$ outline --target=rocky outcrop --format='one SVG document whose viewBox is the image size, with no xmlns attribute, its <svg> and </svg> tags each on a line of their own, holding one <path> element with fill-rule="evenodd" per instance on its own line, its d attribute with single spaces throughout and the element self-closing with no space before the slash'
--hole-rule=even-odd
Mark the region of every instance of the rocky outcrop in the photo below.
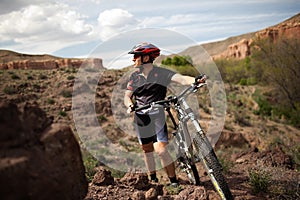
<svg viewBox="0 0 300 200">
<path fill-rule="evenodd" d="M 283 37 L 286 38 L 295 38 L 299 39 L 300 37 L 300 15 L 299 13 L 298 17 L 295 17 L 292 19 L 282 23 L 276 26 L 270 27 L 268 28 L 257 32 L 256 35 L 257 38 L 268 38 L 272 41 L 276 42 L 278 39 Z"/>
<path fill-rule="evenodd" d="M 226 50 L 222 53 L 218 55 L 213 56 L 213 59 L 224 58 L 230 58 L 243 59 L 250 55 L 250 48 L 253 41 L 252 39 L 244 39 L 236 43 L 232 44 L 228 46 L 227 50 Z"/>
<path fill-rule="evenodd" d="M 60 59 L 40 60 L 22 60 L 12 61 L 0 63 L 0 69 L 53 69 L 67 67 L 76 67 L 74 68 L 85 67 L 87 66 L 92 67 L 103 68 L 102 64 L 102 60 L 98 58 L 82 59 L 69 59 L 65 58 L 67 59 Z"/>
<path fill-rule="evenodd" d="M 270 27 L 257 32 L 256 32 L 254 37 L 253 38 L 241 39 L 240 41 L 233 43 L 228 46 L 226 50 L 221 53 L 212 56 L 214 60 L 215 59 L 223 58 L 227 59 L 230 58 L 239 59 L 243 59 L 250 55 L 251 54 L 251 50 L 250 48 L 253 41 L 253 40 L 258 39 L 268 39 L 273 42 L 275 42 L 280 38 L 289 38 L 287 39 L 294 38 L 299 39 L 300 37 L 300 13 L 292 18 L 281 23 L 275 26 Z"/>
<path fill-rule="evenodd" d="M 19 109 L 14 103 L 6 103 L 0 102 L 0 127 L 1 131 L 0 138 L 0 199 L 45 199 L 43 200 L 62 199 L 70 200 L 79 199 L 83 199 L 86 195 L 88 186 L 85 177 L 85 170 L 83 164 L 79 145 L 73 134 L 69 126 L 62 124 L 52 124 L 52 120 L 35 104 L 26 104 Z"/>
</svg>

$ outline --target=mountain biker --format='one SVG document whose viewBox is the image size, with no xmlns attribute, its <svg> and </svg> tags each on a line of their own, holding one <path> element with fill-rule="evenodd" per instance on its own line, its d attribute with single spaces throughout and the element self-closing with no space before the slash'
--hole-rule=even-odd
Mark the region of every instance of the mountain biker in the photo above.
<svg viewBox="0 0 300 200">
<path fill-rule="evenodd" d="M 124 97 L 124 105 L 128 108 L 127 113 L 130 113 L 134 111 L 134 107 L 142 106 L 152 102 L 165 99 L 167 91 L 167 87 L 172 80 L 183 85 L 190 85 L 195 82 L 204 82 L 206 77 L 201 75 L 196 78 L 189 76 L 185 76 L 167 69 L 156 66 L 153 65 L 153 61 L 160 55 L 160 49 L 151 43 L 140 43 L 132 48 L 128 53 L 133 55 L 134 68 L 137 70 L 131 74 Z M 174 162 L 166 148 L 168 141 L 167 129 L 165 121 L 165 114 L 163 109 L 156 112 L 152 112 L 145 114 L 141 112 L 136 112 L 134 116 L 135 126 L 139 142 L 144 153 L 144 158 L 146 166 L 150 176 L 150 181 L 158 182 L 156 174 L 155 162 L 153 152 L 157 153 L 168 177 L 172 186 L 178 186 L 178 181 L 176 177 Z"/>
</svg>

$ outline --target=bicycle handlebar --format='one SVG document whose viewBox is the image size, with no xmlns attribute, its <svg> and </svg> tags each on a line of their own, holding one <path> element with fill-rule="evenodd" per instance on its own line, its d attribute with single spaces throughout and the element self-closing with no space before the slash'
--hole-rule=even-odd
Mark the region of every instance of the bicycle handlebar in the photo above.
<svg viewBox="0 0 300 200">
<path fill-rule="evenodd" d="M 166 99 L 165 100 L 161 100 L 153 102 L 150 103 L 143 106 L 138 107 L 134 107 L 133 110 L 135 112 L 136 112 L 147 109 L 152 108 L 156 106 L 158 107 L 161 106 L 165 108 L 169 107 L 171 103 L 175 103 L 180 99 L 189 94 L 193 92 L 195 92 L 200 88 L 208 84 L 205 82 L 203 83 L 194 83 L 190 86 L 188 87 L 182 92 L 177 96 L 170 96 Z"/>
</svg>

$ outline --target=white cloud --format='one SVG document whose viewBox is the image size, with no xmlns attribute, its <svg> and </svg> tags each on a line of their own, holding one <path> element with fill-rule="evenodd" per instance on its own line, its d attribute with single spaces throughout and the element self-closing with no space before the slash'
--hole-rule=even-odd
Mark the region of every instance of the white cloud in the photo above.
<svg viewBox="0 0 300 200">
<path fill-rule="evenodd" d="M 138 22 L 131 13 L 126 10 L 117 8 L 116 9 L 106 10 L 100 13 L 98 18 L 98 22 L 99 26 L 97 30 L 99 31 L 100 35 L 103 40 L 107 39 L 123 31 L 128 30 L 134 27 L 135 24 L 136 26 Z"/>
<path fill-rule="evenodd" d="M 16 11 L 22 8 L 33 4 L 49 2 L 46 0 L 33 0 L 29 1 L 19 0 L 1 0 L 0 13 L 0 14 L 4 14 L 9 13 L 13 11 Z"/>
<path fill-rule="evenodd" d="M 45 49 L 48 53 L 59 49 L 70 43 L 76 44 L 89 37 L 89 34 L 93 31 L 93 27 L 85 22 L 86 18 L 67 5 L 56 3 L 57 4 L 52 4 L 30 5 L 18 11 L 14 11 L 8 14 L 0 15 L 0 38 L 1 42 L 12 43 L 16 47 L 25 51 L 34 50 L 29 48 L 33 46 L 37 47 L 36 52 Z M 48 46 L 39 46 L 43 44 Z"/>
</svg>

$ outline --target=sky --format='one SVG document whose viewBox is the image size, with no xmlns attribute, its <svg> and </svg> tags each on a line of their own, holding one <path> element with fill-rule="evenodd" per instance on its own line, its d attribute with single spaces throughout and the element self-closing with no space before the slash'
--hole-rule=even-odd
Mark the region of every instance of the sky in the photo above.
<svg viewBox="0 0 300 200">
<path fill-rule="evenodd" d="M 294 0 L 196 0 L 169 0 L 165 1 L 157 0 L 128 0 L 124 1 L 118 0 L 33 0 L 29 1 L 21 0 L 0 0 L 0 49 L 6 49 L 28 54 L 50 54 L 62 57 L 86 57 L 98 46 L 121 34 L 136 30 L 152 28 L 174 31 L 189 38 L 198 44 L 225 39 L 229 37 L 260 30 L 284 21 L 300 12 L 300 0 Z M 125 44 L 129 51 L 134 44 Z M 147 38 L 146 32 L 143 39 Z"/>
</svg>

